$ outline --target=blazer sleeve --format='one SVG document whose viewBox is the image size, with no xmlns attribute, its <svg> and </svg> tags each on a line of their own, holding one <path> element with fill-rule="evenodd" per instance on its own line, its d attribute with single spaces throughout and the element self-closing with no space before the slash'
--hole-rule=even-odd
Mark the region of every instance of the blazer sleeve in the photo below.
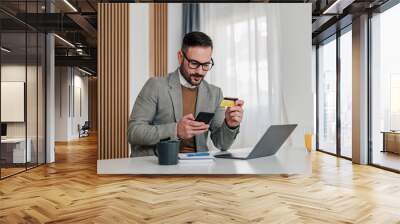
<svg viewBox="0 0 400 224">
<path fill-rule="evenodd" d="M 225 108 L 221 107 L 220 108 L 220 103 L 223 99 L 223 95 L 222 91 L 219 87 L 218 89 L 216 111 L 213 120 L 210 125 L 211 139 L 214 145 L 214 146 L 223 151 L 225 151 L 229 149 L 233 143 L 236 138 L 236 137 L 239 132 L 239 127 L 237 127 L 233 129 L 229 128 L 225 121 Z"/>
<path fill-rule="evenodd" d="M 128 124 L 128 140 L 131 145 L 154 145 L 162 139 L 169 138 L 173 139 L 177 139 L 177 123 L 170 123 L 157 125 L 153 125 L 152 122 L 157 111 L 158 95 L 159 84 L 156 78 L 150 78 L 146 83 L 139 94 L 136 100 L 129 119 Z"/>
</svg>

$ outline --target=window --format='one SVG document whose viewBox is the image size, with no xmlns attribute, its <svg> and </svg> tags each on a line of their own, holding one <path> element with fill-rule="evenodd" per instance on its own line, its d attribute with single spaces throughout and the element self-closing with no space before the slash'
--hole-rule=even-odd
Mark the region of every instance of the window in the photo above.
<svg viewBox="0 0 400 224">
<path fill-rule="evenodd" d="M 381 166 L 397 170 L 400 170 L 400 131 L 400 93 L 400 65 L 399 61 L 400 43 L 400 31 L 397 26 L 400 22 L 400 5 L 397 5 L 379 14 L 375 14 L 371 19 L 371 38 L 372 42 L 371 57 L 372 61 L 371 82 L 371 105 L 370 118 L 372 122 L 371 126 L 372 147 L 371 154 L 372 164 Z"/>
<path fill-rule="evenodd" d="M 317 124 L 318 130 L 317 149 L 326 152 L 350 159 L 352 156 L 352 26 L 350 25 L 339 31 L 337 35 L 333 35 L 318 45 L 318 69 L 317 73 L 318 83 L 318 113 Z"/>
<path fill-rule="evenodd" d="M 225 96 L 239 97 L 245 101 L 246 114 L 243 118 L 241 125 L 241 133 L 232 145 L 232 148 L 250 147 L 254 145 L 262 135 L 272 120 L 271 116 L 279 112 L 272 111 L 271 107 L 278 111 L 280 107 L 271 101 L 280 99 L 277 94 L 275 100 L 270 100 L 271 88 L 268 60 L 269 43 L 267 39 L 267 30 L 268 26 L 267 11 L 269 6 L 265 5 L 261 7 L 254 4 L 202 4 L 202 11 L 206 16 L 202 16 L 202 31 L 208 34 L 213 39 L 214 45 L 214 50 L 213 54 L 216 64 L 215 66 L 206 77 L 207 81 L 222 88 Z M 279 95 L 279 84 L 274 89 Z"/>
<path fill-rule="evenodd" d="M 318 51 L 318 62 L 319 67 L 318 74 L 318 125 L 318 149 L 328 152 L 332 153 L 336 153 L 337 144 L 336 137 L 336 81 L 337 83 L 336 76 L 336 38 L 324 44 L 319 46 Z"/>
<path fill-rule="evenodd" d="M 241 124 L 241 130 L 240 134 L 233 144 L 231 148 L 240 148 L 254 146 L 270 125 L 296 122 L 299 126 L 286 143 L 298 146 L 304 146 L 304 134 L 311 131 L 312 108 L 311 87 L 310 61 L 311 57 L 308 46 L 311 41 L 308 34 L 299 31 L 306 29 L 309 23 L 308 19 L 300 19 L 309 17 L 309 11 L 294 6 L 275 4 L 210 4 L 202 4 L 200 8 L 200 30 L 210 35 L 214 43 L 213 57 L 215 61 L 215 66 L 206 77 L 206 80 L 222 89 L 225 96 L 238 97 L 245 101 L 245 115 Z M 307 118 L 301 116 L 295 117 L 303 112 Z"/>
<path fill-rule="evenodd" d="M 400 74 L 390 74 L 390 129 L 393 130 L 400 130 L 400 98 L 399 100 L 400 94 Z"/>
<path fill-rule="evenodd" d="M 352 34 L 351 29 L 345 33 L 341 35 L 340 40 L 340 122 L 341 120 L 340 129 L 340 141 L 341 145 L 340 150 L 342 156 L 350 158 L 352 157 Z"/>
</svg>

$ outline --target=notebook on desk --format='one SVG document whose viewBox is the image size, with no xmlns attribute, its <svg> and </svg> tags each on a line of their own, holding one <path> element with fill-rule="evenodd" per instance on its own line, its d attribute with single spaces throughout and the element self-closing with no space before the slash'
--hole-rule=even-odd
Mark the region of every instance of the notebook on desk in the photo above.
<svg viewBox="0 0 400 224">
<path fill-rule="evenodd" d="M 207 152 L 201 152 L 197 153 L 179 153 L 178 157 L 179 159 L 179 164 L 186 165 L 196 165 L 194 166 L 201 165 L 209 165 L 213 163 L 214 161 L 214 156 Z"/>
<path fill-rule="evenodd" d="M 191 160 L 189 161 L 198 160 L 213 160 L 214 158 L 214 156 L 207 152 L 201 152 L 197 153 L 179 153 L 178 157 L 180 161 L 183 160 Z"/>
</svg>

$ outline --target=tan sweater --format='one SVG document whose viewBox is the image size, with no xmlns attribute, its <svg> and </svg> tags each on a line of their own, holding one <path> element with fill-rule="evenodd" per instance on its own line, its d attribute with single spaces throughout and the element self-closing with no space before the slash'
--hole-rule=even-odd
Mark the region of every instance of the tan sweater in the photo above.
<svg viewBox="0 0 400 224">
<path fill-rule="evenodd" d="M 198 92 L 198 88 L 191 89 L 183 86 L 181 84 L 182 92 L 182 100 L 183 108 L 182 115 L 184 116 L 188 114 L 193 114 L 194 117 L 195 115 L 196 107 L 196 103 Z M 180 152 L 194 152 L 196 151 L 195 138 L 193 137 L 194 138 L 183 140 L 181 142 Z"/>
</svg>

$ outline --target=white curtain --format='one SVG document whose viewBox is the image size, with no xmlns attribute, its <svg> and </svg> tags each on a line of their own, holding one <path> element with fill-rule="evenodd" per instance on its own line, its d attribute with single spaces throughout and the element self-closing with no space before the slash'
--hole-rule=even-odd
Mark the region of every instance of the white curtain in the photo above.
<svg viewBox="0 0 400 224">
<path fill-rule="evenodd" d="M 214 42 L 214 50 L 213 55 L 215 66 L 206 77 L 207 82 L 221 87 L 226 97 L 237 97 L 245 101 L 244 110 L 244 118 L 241 125 L 240 133 L 232 148 L 252 147 L 257 142 L 268 127 L 272 124 L 278 124 L 287 123 L 287 116 L 283 93 L 281 69 L 282 58 L 280 54 L 281 42 L 281 30 L 279 4 L 228 4 L 215 3 L 213 4 L 200 4 L 200 30 L 208 34 Z"/>
</svg>

